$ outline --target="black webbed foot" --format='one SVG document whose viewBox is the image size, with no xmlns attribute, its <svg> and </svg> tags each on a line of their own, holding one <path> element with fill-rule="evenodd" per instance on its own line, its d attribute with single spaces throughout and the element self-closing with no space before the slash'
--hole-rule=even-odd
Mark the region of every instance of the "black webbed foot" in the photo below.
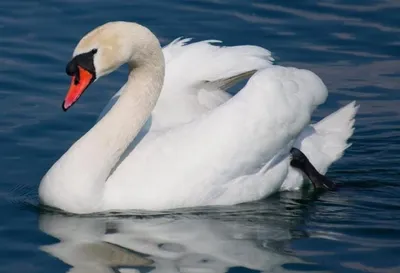
<svg viewBox="0 0 400 273">
<path fill-rule="evenodd" d="M 309 178 L 313 185 L 315 189 L 324 190 L 332 190 L 336 189 L 336 184 L 325 176 L 319 173 L 304 154 L 300 150 L 296 148 L 292 148 L 290 152 L 292 156 L 292 159 L 290 163 L 292 167 L 296 168 L 300 170 Z"/>
</svg>

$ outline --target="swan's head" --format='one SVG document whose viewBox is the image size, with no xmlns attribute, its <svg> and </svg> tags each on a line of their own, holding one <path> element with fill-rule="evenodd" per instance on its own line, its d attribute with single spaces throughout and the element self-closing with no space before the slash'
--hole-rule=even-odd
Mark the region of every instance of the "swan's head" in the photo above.
<svg viewBox="0 0 400 273">
<path fill-rule="evenodd" d="M 127 62 L 133 67 L 139 66 L 147 61 L 154 53 L 162 50 L 157 39 L 150 30 L 138 24 L 129 22 L 110 22 L 96 28 L 84 36 L 79 42 L 75 49 L 71 60 L 66 67 L 66 72 L 72 79 L 69 90 L 62 105 L 64 111 L 70 108 L 79 98 L 88 87 L 97 79 L 112 72 Z"/>
</svg>

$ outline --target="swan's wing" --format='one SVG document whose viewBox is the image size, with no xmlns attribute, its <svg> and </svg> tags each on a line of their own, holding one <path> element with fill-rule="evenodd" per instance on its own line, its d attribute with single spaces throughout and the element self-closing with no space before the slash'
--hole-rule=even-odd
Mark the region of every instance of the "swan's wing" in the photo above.
<svg viewBox="0 0 400 273">
<path fill-rule="evenodd" d="M 270 51 L 260 47 L 254 46 L 235 46 L 227 47 L 218 45 L 219 41 L 212 40 L 189 43 L 190 39 L 178 39 L 167 45 L 163 50 L 166 61 L 166 73 L 163 90 L 152 115 L 153 117 L 153 128 L 161 129 L 170 127 L 189 122 L 205 112 L 217 107 L 232 97 L 225 90 L 242 80 L 248 78 L 256 71 L 271 66 L 272 59 Z"/>
<path fill-rule="evenodd" d="M 172 42 L 163 49 L 167 67 L 164 85 L 163 94 L 168 95 L 171 93 L 187 93 L 190 91 L 198 94 L 204 91 L 214 91 L 225 90 L 241 80 L 249 77 L 256 71 L 270 66 L 273 60 L 271 52 L 261 47 L 248 45 L 242 46 L 224 46 L 216 45 L 222 41 L 212 40 L 207 40 L 188 44 L 191 39 L 177 39 Z M 207 106 L 207 100 L 198 102 Z"/>
<path fill-rule="evenodd" d="M 132 187 L 129 193 L 135 192 L 135 196 L 126 196 L 123 200 L 131 199 L 139 207 L 138 201 L 144 206 L 187 206 L 209 204 L 231 204 L 254 200 L 279 190 L 288 172 L 289 166 L 289 151 L 295 140 L 305 127 L 309 124 L 312 113 L 316 107 L 325 101 L 328 92 L 320 78 L 308 70 L 272 66 L 256 73 L 238 94 L 222 105 L 187 124 L 177 127 L 155 137 L 144 139 L 127 157 L 118 167 L 106 186 L 114 188 L 110 191 Z M 158 194 L 153 191 L 156 187 Z"/>
<path fill-rule="evenodd" d="M 220 41 L 211 40 L 189 43 L 190 39 L 177 39 L 172 42 L 163 48 L 163 52 L 166 64 L 166 73 L 162 92 L 152 115 L 152 122 L 151 129 L 159 129 L 175 126 L 189 121 L 197 117 L 201 114 L 220 105 L 229 99 L 231 95 L 224 91 L 240 81 L 249 78 L 255 71 L 270 66 L 273 60 L 270 51 L 260 47 L 254 46 L 237 46 L 227 47 L 214 45 Z M 122 90 L 121 88 L 112 98 L 100 114 L 99 119 L 107 113 L 118 99 Z"/>
<path fill-rule="evenodd" d="M 186 92 L 186 89 L 176 89 L 175 86 L 200 87 L 200 83 L 206 83 L 215 82 L 214 89 L 220 89 L 225 90 L 230 86 L 225 83 L 221 85 L 223 81 L 229 81 L 237 82 L 237 76 L 244 78 L 252 75 L 249 71 L 256 71 L 270 66 L 273 60 L 271 52 L 261 47 L 248 45 L 240 46 L 222 46 L 216 45 L 222 41 L 212 40 L 207 40 L 188 44 L 191 39 L 182 39 L 178 38 L 163 48 L 164 55 L 167 68 L 164 86 L 166 86 L 165 92 Z"/>
</svg>

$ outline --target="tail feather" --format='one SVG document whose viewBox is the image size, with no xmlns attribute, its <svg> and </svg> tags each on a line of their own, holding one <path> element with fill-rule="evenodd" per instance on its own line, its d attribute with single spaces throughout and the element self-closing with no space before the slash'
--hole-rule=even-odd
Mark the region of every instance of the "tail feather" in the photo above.
<svg viewBox="0 0 400 273">
<path fill-rule="evenodd" d="M 317 123 L 312 125 L 301 133 L 294 146 L 302 151 L 307 156 L 318 171 L 324 174 L 328 169 L 332 163 L 342 157 L 346 149 L 352 145 L 347 140 L 353 135 L 354 129 L 354 119 L 359 107 L 354 101 L 326 117 Z"/>
<path fill-rule="evenodd" d="M 314 125 L 315 130 L 321 135 L 323 136 L 324 144 L 322 148 L 322 152 L 333 162 L 343 156 L 344 151 L 351 146 L 351 143 L 348 143 L 348 139 L 353 135 L 354 131 L 355 116 L 358 110 L 359 106 L 354 101 L 343 107 L 334 113 L 326 117 L 318 123 Z"/>
<path fill-rule="evenodd" d="M 295 142 L 293 147 L 300 149 L 307 157 L 311 163 L 320 174 L 325 174 L 332 163 L 342 157 L 346 149 L 351 145 L 348 141 L 354 131 L 355 116 L 359 107 L 354 101 L 353 101 L 315 124 L 311 125 L 304 129 Z M 287 176 L 281 187 L 281 190 L 292 190 L 300 188 L 306 178 L 301 172 L 294 168 L 290 168 Z"/>
</svg>

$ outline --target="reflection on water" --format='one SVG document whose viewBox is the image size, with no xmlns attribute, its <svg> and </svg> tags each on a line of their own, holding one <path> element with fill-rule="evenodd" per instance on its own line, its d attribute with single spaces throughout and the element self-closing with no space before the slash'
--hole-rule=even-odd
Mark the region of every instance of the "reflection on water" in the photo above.
<svg viewBox="0 0 400 273">
<path fill-rule="evenodd" d="M 267 272 L 295 272 L 285 269 L 282 265 L 302 262 L 286 249 L 287 242 L 295 236 L 303 236 L 292 232 L 306 211 L 292 199 L 282 200 L 278 197 L 270 201 L 221 209 L 209 209 L 200 211 L 177 211 L 169 214 L 124 216 L 118 215 L 99 217 L 80 217 L 44 212 L 39 217 L 39 228 L 47 234 L 60 240 L 58 243 L 41 246 L 42 250 L 61 260 L 72 267 L 68 272 L 172 272 L 227 272 L 231 269 L 238 268 Z"/>
</svg>

